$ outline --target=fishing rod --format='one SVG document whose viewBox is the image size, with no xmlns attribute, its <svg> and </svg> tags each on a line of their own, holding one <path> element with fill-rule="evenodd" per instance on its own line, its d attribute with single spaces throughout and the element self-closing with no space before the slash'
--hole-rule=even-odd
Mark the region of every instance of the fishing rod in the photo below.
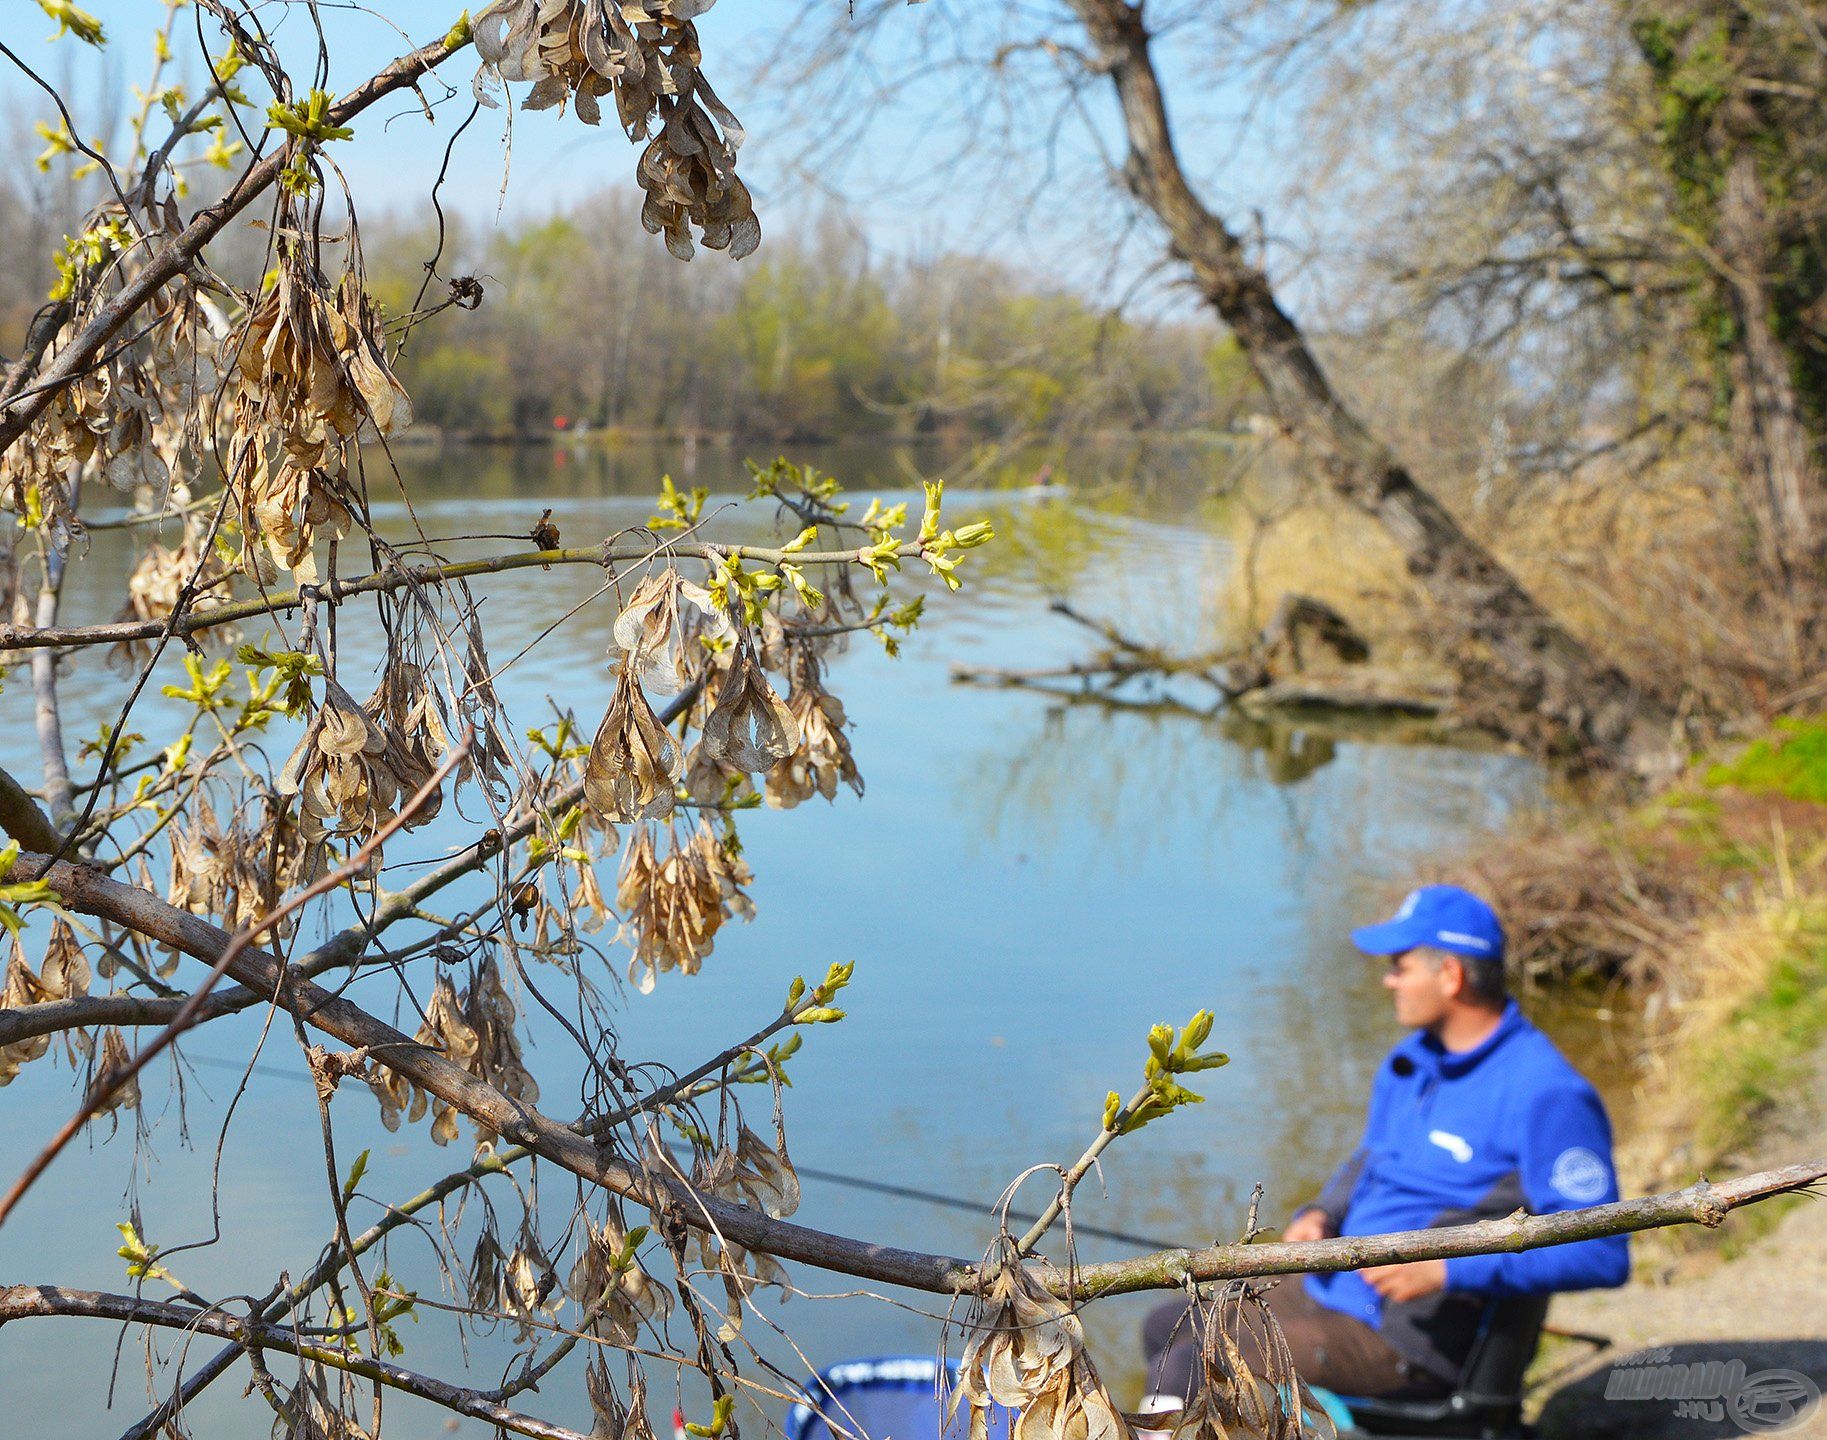
<svg viewBox="0 0 1827 1440">
<path fill-rule="evenodd" d="M 989 1208 L 980 1202 L 921 1188 L 905 1186 L 795 1164 L 793 1168 L 799 1176 L 850 1188 L 901 1198 L 914 1199 L 937 1206 L 971 1211 L 981 1215 L 989 1213 Z M 1150 1251 L 1183 1248 L 1172 1243 L 1074 1221 L 1070 1228 L 1074 1235 L 1105 1239 Z M 1039 1213 L 1010 1209 L 1007 1213 L 1010 1220 L 1032 1223 L 1040 1218 Z M 668 1142 L 674 1150 L 688 1151 L 690 1147 Z"/>
<path fill-rule="evenodd" d="M 843 1173 L 795 1164 L 794 1171 L 803 1179 L 899 1198 L 919 1201 L 938 1207 L 968 1211 L 981 1216 L 991 1213 L 990 1208 L 979 1201 L 923 1188 L 891 1183 Z M 1074 1236 L 1088 1236 L 1151 1251 L 1182 1248 L 1179 1244 L 1110 1228 L 1073 1222 L 1070 1228 Z M 297 1082 L 310 1083 L 311 1076 L 258 1063 L 251 1065 L 224 1058 L 186 1054 L 187 1061 Z M 1039 1213 L 1012 1209 L 1007 1212 L 1009 1220 L 1032 1224 L 1040 1218 Z M 676 1141 L 665 1143 L 676 1153 L 691 1155 L 691 1146 Z"/>
</svg>

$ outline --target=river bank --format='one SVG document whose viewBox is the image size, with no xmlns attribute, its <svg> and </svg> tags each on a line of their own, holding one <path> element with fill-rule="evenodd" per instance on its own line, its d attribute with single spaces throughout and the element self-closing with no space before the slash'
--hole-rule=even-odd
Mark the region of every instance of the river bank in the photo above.
<svg viewBox="0 0 1827 1440">
<path fill-rule="evenodd" d="M 1632 804 L 1602 797 L 1519 823 L 1448 870 L 1491 895 L 1510 923 L 1518 979 L 1533 989 L 1593 986 L 1600 1006 L 1640 1006 L 1634 1101 L 1619 1128 L 1619 1169 L 1626 1194 L 1666 1189 L 1806 1158 L 1827 1149 L 1827 721 L 1785 720 L 1758 737 L 1696 761 L 1668 790 Z M 1756 1207 L 1714 1232 L 1685 1228 L 1637 1236 L 1632 1281 L 1621 1290 L 1557 1296 L 1532 1377 L 1530 1402 L 1546 1438 L 1732 1437 L 1759 1430 L 1797 1436 L 1827 1436 L 1827 1414 L 1818 1406 L 1796 1424 L 1748 1427 L 1727 1406 L 1635 1395 L 1620 1371 L 1693 1364 L 1742 1365 L 1745 1377 L 1776 1373 L 1802 1397 L 1827 1391 L 1827 1222 L 1818 1197 L 1803 1195 Z"/>
<path fill-rule="evenodd" d="M 1802 1195 L 1760 1207 L 1739 1218 L 1701 1252 L 1690 1240 L 1682 1253 L 1639 1242 L 1637 1272 L 1624 1289 L 1557 1296 L 1550 1321 L 1558 1329 L 1601 1339 L 1603 1343 L 1550 1335 L 1534 1368 L 1531 1402 L 1543 1440 L 1719 1440 L 1751 1433 L 1776 1433 L 1799 1440 L 1827 1436 L 1827 1409 L 1815 1397 L 1827 1394 L 1827 1229 L 1819 1196 Z M 1807 1058 L 1808 1074 L 1771 1113 L 1759 1139 L 1760 1163 L 1819 1149 L 1827 1128 L 1827 1044 L 1818 1044 Z M 1768 1390 L 1774 1408 L 1756 1428 L 1747 1426 L 1727 1394 L 1685 1403 L 1669 1397 L 1674 1383 L 1659 1386 L 1630 1373 L 1700 1365 L 1720 1368 L 1725 1385 Z M 1786 1403 L 1800 1412 L 1792 1423 L 1784 1423 Z"/>
<path fill-rule="evenodd" d="M 952 425 L 922 427 L 897 424 L 879 430 L 830 433 L 815 429 L 764 426 L 733 429 L 603 424 L 561 417 L 549 425 L 468 428 L 424 423 L 389 439 L 391 448 L 419 452 L 446 447 L 495 447 L 520 448 L 556 445 L 577 448 L 640 446 L 746 448 L 762 453 L 805 447 L 908 447 L 932 449 L 955 455 L 991 451 L 1007 455 L 1057 456 L 1071 447 L 1151 447 L 1236 445 L 1250 433 L 1247 429 L 1104 428 L 1063 433 L 1044 430 L 1017 434 Z"/>
<path fill-rule="evenodd" d="M 1524 987 L 1596 986 L 1599 1005 L 1637 1003 L 1641 1010 L 1639 1101 L 1619 1151 L 1626 1182 L 1654 1188 L 1747 1167 L 1816 1137 L 1814 1085 L 1827 1032 L 1827 720 L 1780 720 L 1763 735 L 1694 761 L 1679 780 L 1646 799 L 1624 801 L 1606 793 L 1521 820 L 1447 869 L 1490 896 L 1511 925 L 1513 970 Z"/>
</svg>

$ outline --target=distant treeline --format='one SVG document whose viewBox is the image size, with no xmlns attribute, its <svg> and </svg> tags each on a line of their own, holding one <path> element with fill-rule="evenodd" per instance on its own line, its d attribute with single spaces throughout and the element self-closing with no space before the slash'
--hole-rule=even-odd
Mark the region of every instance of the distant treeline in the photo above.
<svg viewBox="0 0 1827 1440">
<path fill-rule="evenodd" d="M 470 434 L 544 434 L 560 424 L 654 432 L 731 432 L 782 437 L 938 433 L 1002 436 L 1226 427 L 1253 406 L 1252 381 L 1233 343 L 1208 322 L 1149 323 L 1115 315 L 1079 295 L 1039 284 L 1003 264 L 964 256 L 884 263 L 842 219 L 771 230 L 758 255 L 737 264 L 710 253 L 685 266 L 639 231 L 638 199 L 609 190 L 548 218 L 486 227 L 458 220 L 446 231 L 440 276 L 477 278 L 484 298 L 474 311 L 452 306 L 410 331 L 400 369 L 421 421 Z M 429 232 L 368 223 L 361 234 L 372 286 L 393 318 L 410 314 L 436 241 Z M 421 309 L 449 296 L 445 284 L 433 284 Z"/>
<path fill-rule="evenodd" d="M 1224 429 L 1258 406 L 1254 378 L 1233 341 L 1209 319 L 1147 319 L 996 261 L 953 253 L 920 260 L 883 260 L 844 216 L 771 223 L 759 252 L 738 264 L 708 252 L 683 265 L 640 228 L 637 196 L 607 189 L 549 217 L 489 222 L 451 215 L 423 310 L 449 298 L 448 279 L 474 276 L 483 295 L 476 310 L 451 306 L 408 328 L 438 236 L 425 224 L 366 219 L 359 233 L 371 284 L 405 346 L 399 370 L 422 422 L 464 435 L 549 435 L 557 422 L 658 433 L 731 433 L 783 439 L 925 433 L 1006 438 Z M 65 167 L 37 172 L 22 127 L 12 124 L 0 173 L 0 357 L 14 354 L 54 275 L 50 258 L 100 193 L 96 177 L 75 183 Z M 251 288 L 268 262 L 265 229 L 234 227 L 211 252 L 218 273 Z M 324 268 L 340 274 L 342 246 L 327 245 Z"/>
</svg>

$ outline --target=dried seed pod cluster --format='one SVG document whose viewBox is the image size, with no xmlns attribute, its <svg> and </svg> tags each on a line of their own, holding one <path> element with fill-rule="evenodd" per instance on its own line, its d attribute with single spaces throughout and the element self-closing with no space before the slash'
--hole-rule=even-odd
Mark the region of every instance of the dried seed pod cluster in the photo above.
<svg viewBox="0 0 1827 1440">
<path fill-rule="evenodd" d="M 263 800 L 256 818 L 244 820 L 238 815 L 224 829 L 204 789 L 198 790 L 189 825 L 173 825 L 168 832 L 170 860 L 167 900 L 172 904 L 214 919 L 232 931 L 272 912 L 289 889 L 317 878 L 325 862 L 321 845 L 306 839 L 286 806 Z M 291 922 L 281 922 L 271 933 L 281 938 L 291 932 Z"/>
<path fill-rule="evenodd" d="M 594 1420 L 589 1440 L 657 1440 L 649 1418 L 646 1381 L 641 1362 L 633 1355 L 628 1355 L 626 1373 L 627 1397 L 625 1401 L 617 1392 L 609 1373 L 605 1347 L 595 1347 L 586 1367 L 586 1389 Z"/>
<path fill-rule="evenodd" d="M 326 679 L 324 699 L 277 780 L 278 794 L 299 796 L 300 830 L 306 842 L 316 844 L 332 836 L 367 837 L 393 818 L 398 808 L 428 782 L 449 745 L 422 670 L 397 660 L 389 667 L 374 695 L 360 705 L 333 679 Z M 405 828 L 413 829 L 434 819 L 441 806 L 441 795 L 436 792 L 405 821 Z"/>
<path fill-rule="evenodd" d="M 1228 1440 L 1238 1435 L 1258 1436 L 1265 1440 L 1335 1440 L 1335 1427 L 1295 1371 L 1291 1353 L 1273 1314 L 1247 1282 L 1233 1282 L 1199 1312 L 1194 1328 L 1199 1344 L 1199 1381 L 1193 1396 L 1171 1425 L 1170 1440 Z M 1252 1352 L 1266 1357 L 1265 1373 L 1258 1375 L 1247 1361 L 1239 1341 L 1249 1335 Z"/>
<path fill-rule="evenodd" d="M 186 522 L 182 540 L 175 550 L 155 541 L 142 552 L 127 580 L 127 599 L 115 617 L 118 621 L 161 620 L 173 614 L 188 585 L 194 585 L 186 605 L 189 613 L 202 615 L 223 603 L 223 591 L 234 573 L 215 550 L 208 548 L 194 521 Z M 124 642 L 119 651 L 131 659 L 141 659 L 150 651 L 146 642 Z"/>
<path fill-rule="evenodd" d="M 525 1343 L 554 1318 L 562 1295 L 555 1266 L 540 1244 L 528 1212 L 512 1249 L 504 1254 L 491 1227 L 484 1225 L 472 1259 L 468 1282 L 470 1304 L 479 1312 L 506 1315 L 515 1325 L 515 1340 Z"/>
<path fill-rule="evenodd" d="M 1082 1326 L 1073 1311 L 1044 1290 L 1015 1256 L 989 1270 L 982 1288 L 974 1298 L 968 1321 L 972 1333 L 961 1358 L 961 1375 L 947 1414 L 954 1416 L 961 1405 L 969 1408 L 972 1440 L 985 1440 L 992 1402 L 1014 1412 L 1013 1440 L 1128 1440 L 1130 1429 L 1106 1392 L 1085 1349 Z"/>
<path fill-rule="evenodd" d="M 400 778 L 403 795 L 409 796 L 424 785 L 456 744 L 447 727 L 438 696 L 425 669 L 416 663 L 396 658 L 385 668 L 374 696 L 367 703 L 389 728 L 399 745 L 404 765 Z M 436 816 L 442 801 L 436 795 L 429 800 L 421 814 L 424 821 Z"/>
<path fill-rule="evenodd" d="M 516 1008 L 503 983 L 499 969 L 492 957 L 485 956 L 477 965 L 463 1002 L 463 1016 L 476 1040 L 475 1052 L 464 1067 L 505 1095 L 529 1105 L 538 1103 L 538 1085 L 526 1067 L 515 1029 Z"/>
<path fill-rule="evenodd" d="M 754 795 L 754 786 L 747 772 L 730 766 L 700 741 L 693 744 L 687 755 L 681 785 L 686 794 L 701 805 L 715 805 L 730 800 L 742 800 Z"/>
<path fill-rule="evenodd" d="M 485 957 L 472 972 L 470 986 L 460 998 L 449 975 L 440 974 L 415 1039 L 421 1045 L 442 1051 L 450 1061 L 512 1098 L 530 1105 L 538 1103 L 538 1086 L 525 1067 L 514 1025 L 516 1010 L 492 958 Z M 375 1065 L 368 1080 L 381 1105 L 381 1119 L 387 1130 L 398 1130 L 402 1117 L 415 1124 L 430 1108 L 433 1112 L 432 1139 L 441 1146 L 458 1138 L 457 1110 L 442 1099 L 431 1097 L 395 1071 Z M 479 1144 L 497 1137 L 478 1127 Z"/>
<path fill-rule="evenodd" d="M 87 994 L 92 980 L 90 965 L 71 925 L 62 919 L 53 922 L 47 937 L 39 981 L 48 999 L 71 999 Z"/>
<path fill-rule="evenodd" d="M 612 93 L 620 123 L 631 139 L 649 141 L 636 170 L 646 196 L 641 220 L 650 233 L 664 234 L 669 251 L 683 260 L 693 256 L 692 224 L 700 228 L 702 244 L 740 259 L 756 249 L 761 233 L 749 193 L 736 173 L 736 153 L 744 137 L 740 124 L 703 77 L 701 52 L 693 19 L 711 8 L 712 0 L 497 0 L 474 18 L 473 35 L 482 62 L 473 89 L 482 105 L 497 106 L 496 91 L 503 81 L 533 81 L 524 107 L 536 110 L 573 104 L 580 119 L 593 126 L 601 121 L 600 97 Z"/>
<path fill-rule="evenodd" d="M 840 783 L 849 786 L 860 796 L 865 788 L 844 729 L 847 720 L 842 702 L 822 687 L 822 669 L 816 652 L 807 644 L 793 643 L 788 668 L 792 683 L 787 705 L 794 722 L 797 740 L 793 750 L 766 773 L 766 801 L 774 808 L 790 809 L 817 794 L 831 801 Z"/>
<path fill-rule="evenodd" d="M 720 1239 L 701 1231 L 695 1239 L 698 1261 L 705 1269 L 722 1277 L 725 1291 L 724 1320 L 716 1335 L 720 1342 L 728 1343 L 741 1331 L 745 1301 L 756 1288 L 764 1286 L 787 1287 L 790 1282 L 786 1271 L 770 1254 L 747 1248 L 725 1238 Z"/>
<path fill-rule="evenodd" d="M 714 835 L 703 821 L 683 844 L 673 835 L 670 852 L 660 860 L 651 833 L 644 827 L 629 843 L 618 883 L 617 904 L 623 917 L 623 934 L 634 950 L 628 978 L 644 993 L 652 991 L 658 973 L 674 970 L 695 975 L 726 918 L 752 918 L 754 905 L 742 888 L 753 881 L 746 863 Z"/>
<path fill-rule="evenodd" d="M 311 1363 L 299 1366 L 303 1376 L 289 1391 L 275 1390 L 278 1402 L 272 1440 L 378 1440 L 351 1417 L 350 1412 L 357 1402 L 346 1383 L 340 1386 L 330 1381 L 329 1374 L 322 1365 Z"/>
<path fill-rule="evenodd" d="M 612 914 L 597 877 L 594 864 L 586 860 L 576 865 L 570 907 L 571 923 L 586 933 L 594 933 L 601 930 Z"/>
<path fill-rule="evenodd" d="M 584 1329 L 614 1345 L 630 1346 L 639 1342 L 641 1325 L 658 1326 L 670 1315 L 674 1303 L 671 1291 L 646 1272 L 635 1251 L 645 1231 L 626 1232 L 612 1214 L 601 1227 L 584 1218 L 585 1240 L 570 1277 L 570 1293 L 584 1313 Z"/>
<path fill-rule="evenodd" d="M 789 1217 L 797 1210 L 801 1194 L 798 1176 L 786 1151 L 784 1131 L 777 1133 L 777 1146 L 770 1146 L 746 1125 L 741 1125 L 735 1147 L 724 1145 L 694 1172 L 696 1187 L 759 1210 L 776 1219 Z"/>
<path fill-rule="evenodd" d="M 612 627 L 619 668 L 613 700 L 591 747 L 583 775 L 586 804 L 599 821 L 644 821 L 672 815 L 679 786 L 699 805 L 714 806 L 754 792 L 751 776 L 766 775 L 769 800 L 778 807 L 793 805 L 815 793 L 833 796 L 839 782 L 862 787 L 843 729 L 844 709 L 823 687 L 818 653 L 828 636 L 797 638 L 770 609 L 737 625 L 723 607 L 729 584 L 720 591 L 699 588 L 665 565 L 639 584 Z M 616 893 L 625 937 L 635 950 L 629 977 L 645 992 L 662 970 L 695 973 L 725 918 L 753 914 L 743 889 L 751 878 L 735 847 L 733 830 L 721 843 L 702 822 L 688 841 L 673 841 L 664 859 L 645 829 L 630 840 Z M 663 683 L 695 676 L 703 685 L 680 726 L 698 725 L 699 737 L 691 747 L 659 721 L 640 683 L 647 676 Z M 759 654 L 792 675 L 793 701 L 783 701 L 765 676 Z M 580 885 L 578 908 L 595 913 L 588 885 Z"/>
<path fill-rule="evenodd" d="M 167 490 L 193 465 L 199 440 L 200 398 L 214 391 L 221 378 L 221 346 L 228 327 L 221 312 L 202 292 L 212 281 L 195 264 L 161 286 L 139 314 L 132 334 L 109 349 L 105 358 L 63 389 L 34 421 L 25 439 L 0 454 L 0 506 L 26 516 L 41 513 L 58 548 L 65 546 L 79 525 L 70 505 L 70 485 L 80 478 L 97 477 L 120 491 L 149 490 L 154 504 L 164 504 Z M 47 347 L 47 365 L 82 331 L 100 308 L 183 228 L 174 200 L 127 210 L 112 199 L 89 214 L 57 263 L 65 276 L 53 298 L 70 301 L 70 314 Z"/>
<path fill-rule="evenodd" d="M 121 1030 L 109 1027 L 102 1034 L 100 1044 L 96 1049 L 95 1062 L 90 1087 L 90 1102 L 95 1114 L 111 1113 L 121 1109 L 138 1109 L 141 1098 L 137 1076 L 117 1085 L 112 1078 L 125 1072 L 131 1063 L 131 1056 Z M 104 1084 L 109 1088 L 102 1094 Z"/>
<path fill-rule="evenodd" d="M 799 727 L 791 711 L 769 685 L 758 664 L 740 651 L 723 677 L 714 706 L 703 722 L 701 748 L 709 758 L 731 769 L 750 773 L 767 770 L 792 754 L 800 740 Z"/>
<path fill-rule="evenodd" d="M 353 267 L 333 287 L 304 256 L 300 245 L 281 241 L 280 262 L 235 335 L 239 390 L 252 406 L 254 417 L 280 441 L 287 459 L 305 467 L 327 465 L 340 457 L 344 441 L 394 433 L 410 423 L 411 405 L 387 362 L 381 336 L 379 314 Z"/>
<path fill-rule="evenodd" d="M 777 1104 L 775 1113 L 776 1143 L 772 1147 L 745 1124 L 740 1124 L 734 1145 L 725 1140 L 710 1152 L 707 1139 L 700 1137 L 690 1179 L 695 1189 L 759 1211 L 779 1220 L 796 1212 L 801 1196 L 799 1179 L 788 1154 L 781 1113 Z M 722 1277 L 726 1298 L 719 1338 L 726 1342 L 741 1330 L 745 1303 L 756 1287 L 765 1285 L 786 1286 L 789 1280 L 783 1267 L 770 1255 L 750 1250 L 723 1237 L 701 1231 L 694 1242 L 702 1267 Z"/>
<path fill-rule="evenodd" d="M 632 661 L 642 682 L 666 691 L 689 682 L 699 671 L 691 662 L 708 653 L 705 642 L 722 642 L 732 638 L 735 629 L 727 613 L 704 588 L 686 579 L 670 564 L 648 575 L 637 585 L 612 626 L 612 638 L 616 650 Z"/>
<path fill-rule="evenodd" d="M 14 935 L 11 955 L 0 990 L 0 1010 L 14 1010 L 88 994 L 91 977 L 89 964 L 68 923 L 58 920 L 52 926 L 40 970 L 33 971 L 18 935 Z M 46 1035 L 28 1038 L 0 1048 L 0 1087 L 9 1084 L 23 1066 L 48 1053 L 52 1037 Z"/>
<path fill-rule="evenodd" d="M 281 240 L 279 264 L 236 332 L 237 392 L 229 440 L 229 479 L 240 513 L 249 566 L 265 581 L 286 569 L 306 584 L 317 580 L 313 543 L 318 534 L 345 535 L 351 527 L 350 494 L 337 482 L 351 446 L 402 430 L 411 423 L 411 405 L 386 358 L 378 310 L 361 284 L 358 255 L 333 287 L 290 240 Z"/>
<path fill-rule="evenodd" d="M 681 771 L 680 747 L 674 736 L 660 723 L 638 682 L 638 665 L 631 656 L 622 662 L 613 698 L 591 746 L 584 773 L 584 791 L 587 804 L 608 822 L 627 822 L 663 818 L 673 813 L 675 790 Z"/>
<path fill-rule="evenodd" d="M 722 643 L 735 632 L 728 615 L 706 590 L 685 580 L 669 565 L 642 581 L 614 623 L 613 636 L 620 657 L 616 693 L 593 742 L 585 772 L 585 800 L 606 821 L 633 821 L 664 818 L 672 812 L 685 764 L 681 744 L 659 721 L 641 686 L 642 677 L 685 679 L 697 673 L 711 653 L 704 642 Z M 693 793 L 712 802 L 723 797 L 717 777 L 764 771 L 791 753 L 799 740 L 798 725 L 739 640 L 716 675 L 706 681 L 716 696 L 702 720 L 702 736 L 692 753 Z"/>
<path fill-rule="evenodd" d="M 241 531 L 241 567 L 263 585 L 273 583 L 286 571 L 302 584 L 316 584 L 320 578 L 314 547 L 320 535 L 339 540 L 352 531 L 351 496 L 334 471 L 301 464 L 283 455 L 273 456 L 254 406 L 244 398 L 236 400 L 229 446 L 229 483 L 236 503 Z"/>
<path fill-rule="evenodd" d="M 664 818 L 672 813 L 684 767 L 681 743 L 660 723 L 642 687 L 643 680 L 667 688 L 695 677 L 711 654 L 705 642 L 724 643 L 733 633 L 732 621 L 706 590 L 685 580 L 673 566 L 666 566 L 642 580 L 616 619 L 612 631 L 619 667 L 616 691 L 591 748 L 584 775 L 586 803 L 604 820 L 628 822 Z M 727 670 L 718 703 L 694 758 L 699 767 L 716 764 L 735 770 L 766 768 L 774 749 L 758 747 L 749 713 L 772 705 L 784 719 L 786 709 L 740 653 L 735 665 L 747 667 L 736 690 Z"/>
<path fill-rule="evenodd" d="M 477 1037 L 462 1015 L 463 1008 L 450 977 L 440 974 L 425 1010 L 424 1018 L 414 1038 L 417 1043 L 438 1050 L 459 1067 L 468 1069 L 479 1049 Z M 390 1131 L 398 1130 L 403 1115 L 408 1124 L 417 1123 L 426 1113 L 433 1098 L 396 1070 L 377 1065 L 371 1068 L 369 1083 L 380 1103 L 382 1124 Z M 446 1145 L 458 1135 L 455 1109 L 439 1099 L 430 1133 L 438 1145 Z"/>
<path fill-rule="evenodd" d="M 593 1417 L 591 1440 L 633 1440 L 634 1432 L 630 1425 L 630 1411 L 615 1388 L 602 1351 L 598 1349 L 587 1359 L 585 1372 L 586 1390 Z M 640 1373 L 637 1364 L 633 1372 Z"/>
</svg>

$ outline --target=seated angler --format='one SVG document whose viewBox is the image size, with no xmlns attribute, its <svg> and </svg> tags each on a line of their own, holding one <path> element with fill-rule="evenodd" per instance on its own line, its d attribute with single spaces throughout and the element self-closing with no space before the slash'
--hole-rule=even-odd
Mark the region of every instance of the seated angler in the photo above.
<svg viewBox="0 0 1827 1440">
<path fill-rule="evenodd" d="M 1385 1059 L 1374 1080 L 1363 1139 L 1313 1202 L 1298 1211 L 1283 1232 L 1287 1241 L 1407 1231 L 1506 1215 L 1520 1208 L 1542 1215 L 1617 1200 L 1609 1120 L 1595 1090 L 1505 995 L 1502 928 L 1488 903 L 1454 886 L 1428 886 L 1412 892 L 1393 919 L 1352 933 L 1358 950 L 1386 960 L 1397 1023 L 1415 1030 Z M 1629 1271 L 1627 1243 L 1622 1236 L 1579 1241 L 1517 1253 L 1430 1260 L 1282 1279 L 1264 1297 L 1286 1336 L 1296 1368 L 1306 1382 L 1347 1395 L 1371 1397 L 1443 1395 L 1453 1389 L 1495 1299 L 1623 1284 Z M 1153 1310 L 1143 1328 L 1153 1409 L 1187 1397 L 1198 1366 L 1185 1304 L 1179 1301 Z M 1260 1356 L 1244 1356 L 1263 1374 Z"/>
</svg>

